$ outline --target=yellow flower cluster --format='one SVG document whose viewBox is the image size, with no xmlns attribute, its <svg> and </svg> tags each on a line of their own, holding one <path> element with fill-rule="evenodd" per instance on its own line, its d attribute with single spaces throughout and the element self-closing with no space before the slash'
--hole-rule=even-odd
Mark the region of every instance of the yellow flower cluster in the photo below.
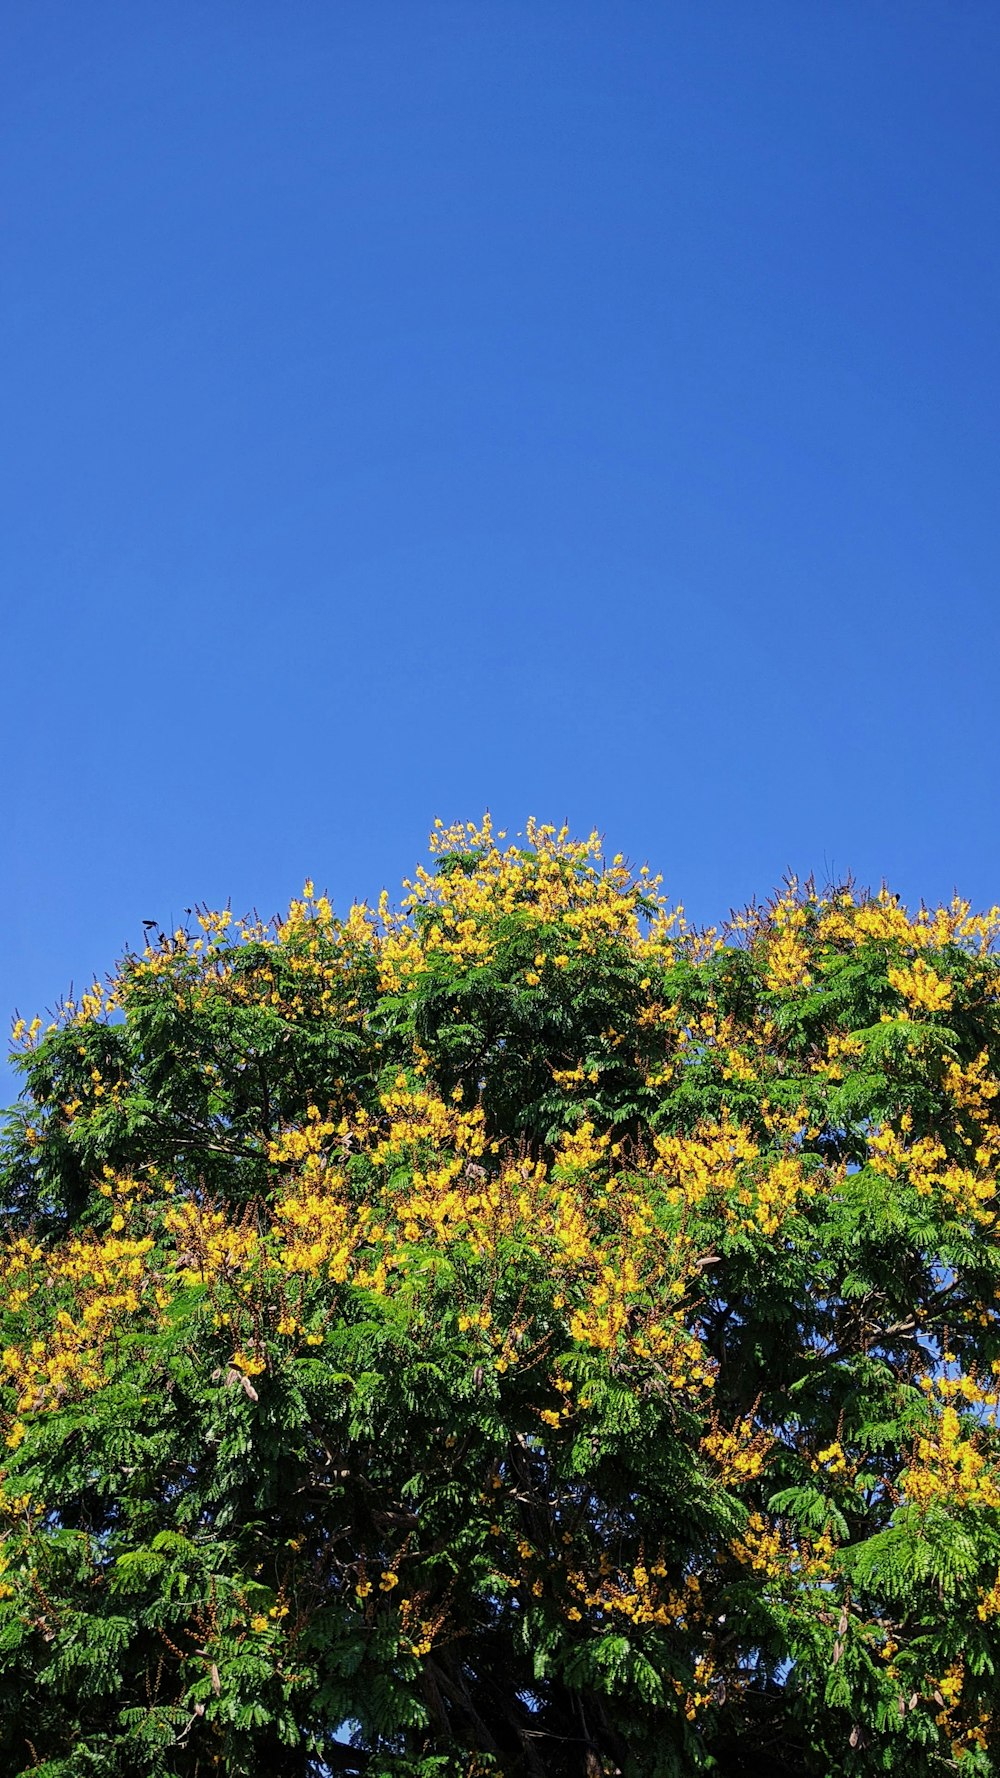
<svg viewBox="0 0 1000 1778">
<path fill-rule="evenodd" d="M 495 832 L 488 813 L 480 823 L 437 825 L 431 839 L 432 855 L 461 854 L 468 868 L 440 875 L 419 867 L 398 915 L 391 912 L 384 897 L 379 910 L 384 933 L 378 953 L 382 991 L 397 994 L 439 958 L 461 971 L 480 966 L 494 958 L 505 918 L 514 915 L 539 931 L 557 923 L 562 937 L 561 948 L 551 954 L 538 950 L 527 973 L 528 986 L 538 985 L 546 968 L 566 969 L 573 955 L 589 955 L 609 939 L 625 942 L 638 954 L 663 961 L 672 960 L 672 935 L 685 930 L 682 910 L 668 910 L 660 892 L 660 879 L 644 868 L 634 877 L 620 856 L 606 864 L 597 832 L 584 841 L 571 840 L 568 829 L 527 821 L 523 845 L 512 843 L 501 849 L 506 833 Z M 642 917 L 652 907 L 651 921 Z"/>
<path fill-rule="evenodd" d="M 975 1059 L 964 1068 L 957 1061 L 949 1060 L 945 1066 L 944 1085 L 949 1095 L 960 1108 L 988 1121 L 990 1105 L 1000 1092 L 1000 1083 L 989 1072 L 989 1053 L 984 1049 Z M 994 1133 L 1000 1140 L 1000 1130 Z"/>
<path fill-rule="evenodd" d="M 850 1474 L 851 1465 L 839 1439 L 835 1439 L 828 1445 L 818 1450 L 810 1465 L 816 1471 L 823 1469 L 830 1475 Z"/>
<path fill-rule="evenodd" d="M 690 1136 L 658 1135 L 654 1140 L 653 1176 L 664 1178 L 666 1200 L 679 1208 L 705 1207 L 726 1226 L 774 1236 L 794 1213 L 816 1195 L 820 1181 L 791 1145 L 795 1130 L 804 1122 L 804 1111 L 788 1120 L 789 1153 L 765 1155 L 749 1131 L 726 1115 L 720 1121 L 702 1120 Z"/>
<path fill-rule="evenodd" d="M 977 1607 L 977 1615 L 981 1621 L 985 1622 L 993 1617 L 1000 1616 L 1000 1569 L 997 1576 L 990 1588 L 981 1593 Z"/>
<path fill-rule="evenodd" d="M 952 1004 L 952 984 L 947 980 L 942 978 L 929 966 L 921 955 L 917 955 L 908 967 L 888 967 L 887 977 L 891 986 L 897 990 L 913 1009 L 935 1012 L 947 1010 Z"/>
<path fill-rule="evenodd" d="M 791 992 L 808 985 L 811 980 L 808 946 L 803 942 L 803 933 L 808 917 L 806 908 L 800 900 L 797 881 L 792 878 L 786 894 L 774 903 L 771 912 L 771 934 L 767 952 L 765 979 L 768 987 L 777 992 Z"/>
<path fill-rule="evenodd" d="M 984 914 L 972 915 L 970 903 L 957 897 L 946 907 L 920 908 L 915 918 L 911 917 L 892 892 L 884 887 L 876 896 L 858 905 L 849 891 L 824 905 L 820 913 L 819 932 L 821 939 L 850 944 L 872 940 L 897 945 L 906 949 L 940 949 L 951 943 L 973 948 L 982 955 L 988 952 L 1000 936 L 1000 907 L 994 907 Z"/>
<path fill-rule="evenodd" d="M 899 1477 L 898 1486 L 907 1499 L 923 1508 L 941 1500 L 954 1507 L 976 1506 L 990 1508 L 1000 1507 L 1000 1472 L 983 1453 L 976 1436 L 964 1438 L 958 1411 L 949 1402 L 923 1436 L 916 1438 L 911 1462 Z"/>
<path fill-rule="evenodd" d="M 760 1512 L 750 1512 L 742 1534 L 732 1540 L 730 1547 L 735 1558 L 756 1572 L 767 1576 L 780 1577 L 786 1575 L 794 1552 L 780 1527 L 773 1524 Z"/>
<path fill-rule="evenodd" d="M 599 1576 L 589 1580 L 577 1569 L 570 1569 L 564 1577 L 570 1603 L 562 1605 L 565 1615 L 573 1622 L 581 1620 L 585 1612 L 596 1612 L 605 1617 L 625 1619 L 635 1624 L 690 1629 L 702 1620 L 701 1582 L 697 1574 L 689 1572 L 677 1586 L 669 1584 L 667 1567 L 661 1562 L 636 1564 L 629 1570 L 614 1570 L 606 1560 Z M 529 1563 L 534 1553 L 529 1544 L 519 1545 L 519 1554 Z"/>
<path fill-rule="evenodd" d="M 754 1426 L 752 1417 L 741 1419 L 728 1431 L 723 1431 L 714 1415 L 711 1428 L 702 1438 L 702 1448 L 717 1465 L 720 1478 L 726 1486 L 734 1486 L 761 1475 L 775 1440 L 767 1430 Z"/>
<path fill-rule="evenodd" d="M 922 1198 L 936 1197 L 955 1218 L 970 1218 L 981 1226 L 996 1226 L 997 1214 L 994 1205 L 997 1190 L 996 1163 L 1000 1155 L 1000 1131 L 990 1124 L 981 1128 L 981 1140 L 973 1156 L 974 1166 L 964 1166 L 950 1159 L 942 1142 L 931 1135 L 912 1138 L 912 1116 L 905 1112 L 898 1121 L 898 1128 L 887 1125 L 872 1132 L 868 1140 L 870 1157 L 877 1171 L 890 1180 L 908 1182 Z"/>
<path fill-rule="evenodd" d="M 0 1287 L 8 1293 L 8 1307 L 16 1311 L 28 1307 L 36 1297 L 45 1301 L 60 1282 L 73 1286 L 75 1314 L 60 1308 L 48 1322 L 46 1337 L 7 1346 L 2 1353 L 3 1373 L 15 1390 L 16 1416 L 58 1406 L 70 1396 L 96 1388 L 104 1382 L 103 1352 L 116 1331 L 139 1315 L 157 1311 L 157 1280 L 147 1261 L 154 1244 L 150 1236 L 131 1241 L 112 1234 L 104 1239 L 74 1239 L 57 1253 L 50 1253 L 22 1237 L 10 1243 L 0 1265 Z M 17 1422 L 8 1435 L 8 1444 L 19 1443 L 24 1431 Z"/>
</svg>

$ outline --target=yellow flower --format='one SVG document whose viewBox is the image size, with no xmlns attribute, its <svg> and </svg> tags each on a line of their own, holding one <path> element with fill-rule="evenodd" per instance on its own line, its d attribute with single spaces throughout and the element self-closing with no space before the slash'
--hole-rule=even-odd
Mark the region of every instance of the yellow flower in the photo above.
<svg viewBox="0 0 1000 1778">
<path fill-rule="evenodd" d="M 239 1351 L 234 1354 L 230 1363 L 241 1371 L 248 1376 L 260 1375 L 266 1368 L 264 1361 L 256 1357 L 250 1357 Z"/>
<path fill-rule="evenodd" d="M 888 981 L 912 1007 L 934 1012 L 946 1010 L 952 1005 L 952 985 L 948 980 L 938 976 L 919 954 L 908 968 L 890 967 L 887 972 Z"/>
</svg>

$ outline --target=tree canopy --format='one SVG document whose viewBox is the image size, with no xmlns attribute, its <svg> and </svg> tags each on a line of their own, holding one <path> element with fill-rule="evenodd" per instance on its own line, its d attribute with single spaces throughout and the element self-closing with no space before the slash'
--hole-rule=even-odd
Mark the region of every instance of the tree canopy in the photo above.
<svg viewBox="0 0 1000 1778">
<path fill-rule="evenodd" d="M 24 1090 L 7 1123 L 2 1162 L 0 1425 L 0 1768 L 43 1778 L 351 1773 L 373 1778 L 680 1778 L 688 1773 L 990 1775 L 1000 1754 L 1000 1200 L 1000 909 L 979 917 L 963 902 L 910 914 L 891 893 L 792 883 L 718 932 L 692 930 L 649 872 L 534 822 L 511 843 L 486 821 L 437 831 L 402 904 L 335 910 L 312 886 L 271 924 L 210 911 L 149 941 L 50 1023 L 14 1027 Z"/>
</svg>

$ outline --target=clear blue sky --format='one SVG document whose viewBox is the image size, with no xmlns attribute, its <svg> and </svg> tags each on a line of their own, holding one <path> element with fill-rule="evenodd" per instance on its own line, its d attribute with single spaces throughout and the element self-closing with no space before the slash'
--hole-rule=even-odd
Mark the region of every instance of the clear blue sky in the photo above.
<svg viewBox="0 0 1000 1778">
<path fill-rule="evenodd" d="M 1000 335 L 1000 9 L 994 0 L 460 0 L 222 0 L 152 4 L 34 0 L 5 10 L 0 48 L 3 694 L 2 1011 L 35 1012 L 111 963 L 148 917 L 167 922 L 198 898 L 273 911 L 312 873 L 339 905 L 397 882 L 419 856 L 432 817 L 564 818 L 665 871 L 668 888 L 703 920 L 769 891 L 787 869 L 889 881 L 906 896 L 1000 898 L 997 747 Z"/>
</svg>

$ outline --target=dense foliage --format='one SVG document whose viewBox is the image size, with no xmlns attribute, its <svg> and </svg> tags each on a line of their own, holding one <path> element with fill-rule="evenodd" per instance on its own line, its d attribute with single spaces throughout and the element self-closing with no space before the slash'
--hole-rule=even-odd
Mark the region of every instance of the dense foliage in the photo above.
<svg viewBox="0 0 1000 1778">
<path fill-rule="evenodd" d="M 691 1773 L 984 1775 L 1000 1769 L 1000 1383 L 1000 965 L 993 951 L 1000 911 L 977 919 L 963 903 L 909 915 L 894 897 L 794 885 L 720 934 L 691 932 L 652 878 L 546 827 L 508 846 L 487 824 L 439 831 L 400 911 L 359 906 L 341 920 L 311 888 L 271 927 L 205 911 L 190 928 L 159 935 L 49 1024 L 14 1030 L 25 1092 L 10 1118 L 3 1159 L 0 1632 L 0 1770 L 52 1778 L 349 1773 L 419 1778 L 676 1777 Z"/>
</svg>

